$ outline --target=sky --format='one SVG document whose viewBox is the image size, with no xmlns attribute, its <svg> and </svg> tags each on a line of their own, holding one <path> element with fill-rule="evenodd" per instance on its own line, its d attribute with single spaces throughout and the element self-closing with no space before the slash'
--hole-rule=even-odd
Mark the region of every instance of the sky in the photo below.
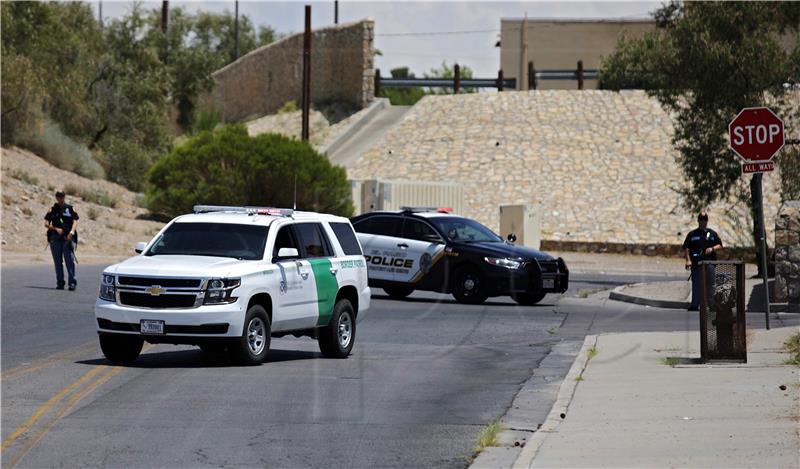
<svg viewBox="0 0 800 469">
<path fill-rule="evenodd" d="M 446 61 L 450 64 L 457 62 L 473 69 L 475 77 L 495 77 L 499 66 L 499 49 L 494 46 L 499 38 L 500 18 L 522 18 L 527 12 L 528 18 L 646 18 L 660 6 L 660 2 L 484 2 L 450 1 L 430 2 L 393 1 L 376 2 L 341 0 L 339 4 L 339 23 L 371 18 L 375 21 L 375 46 L 383 55 L 376 58 L 376 67 L 387 72 L 394 67 L 407 66 L 419 76 Z M 300 32 L 303 28 L 305 3 L 312 5 L 312 28 L 332 25 L 334 20 L 334 0 L 324 2 L 314 1 L 279 2 L 243 1 L 239 3 L 239 14 L 247 15 L 256 26 L 267 25 L 282 33 Z M 191 12 L 202 10 L 220 12 L 234 9 L 234 1 L 170 1 L 170 8 L 181 7 Z M 107 0 L 102 2 L 103 16 L 106 20 L 124 15 L 131 10 L 133 3 L 128 1 L 112 2 Z M 161 2 L 140 2 L 144 8 L 160 8 Z M 99 2 L 93 0 L 92 5 L 97 10 Z"/>
</svg>

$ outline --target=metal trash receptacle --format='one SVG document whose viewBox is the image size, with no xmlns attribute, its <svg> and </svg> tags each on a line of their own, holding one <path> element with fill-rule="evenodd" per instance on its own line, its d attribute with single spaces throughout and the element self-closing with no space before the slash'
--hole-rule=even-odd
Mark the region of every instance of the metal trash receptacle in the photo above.
<svg viewBox="0 0 800 469">
<path fill-rule="evenodd" d="M 741 261 L 703 261 L 699 262 L 701 278 L 700 324 L 701 359 L 704 363 L 716 361 L 733 361 L 746 363 L 747 358 L 745 297 L 745 264 Z"/>
</svg>

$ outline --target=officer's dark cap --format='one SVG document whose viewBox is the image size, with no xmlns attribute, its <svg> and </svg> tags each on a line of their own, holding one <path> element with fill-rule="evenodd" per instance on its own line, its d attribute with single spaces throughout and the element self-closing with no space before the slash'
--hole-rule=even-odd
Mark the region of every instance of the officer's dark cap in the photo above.
<svg viewBox="0 0 800 469">
<path fill-rule="evenodd" d="M 708 214 L 705 212 L 700 212 L 697 217 L 698 221 L 708 221 Z"/>
<path fill-rule="evenodd" d="M 66 195 L 64 191 L 60 190 L 56 192 L 55 195 L 56 198 L 62 198 Z"/>
</svg>

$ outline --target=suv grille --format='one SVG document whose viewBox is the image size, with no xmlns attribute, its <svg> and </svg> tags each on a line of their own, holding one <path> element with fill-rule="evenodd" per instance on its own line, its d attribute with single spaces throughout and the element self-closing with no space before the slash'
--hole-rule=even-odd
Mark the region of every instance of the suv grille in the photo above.
<svg viewBox="0 0 800 469">
<path fill-rule="evenodd" d="M 185 288 L 199 288 L 202 281 L 201 279 L 191 279 L 147 277 L 140 277 L 120 276 L 118 280 L 119 285 L 140 286 L 148 287 L 157 285 L 162 287 Z"/>
<path fill-rule="evenodd" d="M 556 261 L 540 261 L 539 264 L 542 272 L 545 273 L 556 273 L 558 270 L 558 265 Z"/>
<path fill-rule="evenodd" d="M 129 306 L 153 308 L 189 308 L 194 307 L 197 296 L 196 294 L 183 294 L 179 295 L 167 294 L 156 296 L 151 295 L 147 293 L 121 292 L 119 294 L 120 302 L 122 305 Z"/>
</svg>

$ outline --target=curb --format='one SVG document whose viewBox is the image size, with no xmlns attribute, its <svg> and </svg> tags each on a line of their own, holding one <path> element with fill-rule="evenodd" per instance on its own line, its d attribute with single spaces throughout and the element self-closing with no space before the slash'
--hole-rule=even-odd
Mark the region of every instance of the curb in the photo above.
<svg viewBox="0 0 800 469">
<path fill-rule="evenodd" d="M 321 149 L 320 153 L 327 155 L 334 153 L 338 149 L 357 132 L 361 129 L 378 114 L 381 110 L 385 109 L 391 105 L 388 98 L 376 98 L 368 107 L 364 114 L 333 139 L 327 146 Z"/>
<path fill-rule="evenodd" d="M 691 304 L 687 301 L 663 300 L 652 299 L 634 296 L 622 293 L 621 290 L 626 286 L 620 286 L 612 290 L 609 295 L 609 299 L 624 302 L 660 308 L 675 309 L 687 309 Z"/>
<path fill-rule="evenodd" d="M 515 469 L 532 467 L 534 459 L 549 433 L 555 432 L 557 428 L 565 417 L 578 384 L 576 378 L 582 374 L 588 365 L 588 350 L 597 345 L 598 335 L 588 335 L 585 339 L 580 351 L 561 385 L 555 402 L 545 421 L 541 426 L 531 437 L 511 467 Z"/>
</svg>

